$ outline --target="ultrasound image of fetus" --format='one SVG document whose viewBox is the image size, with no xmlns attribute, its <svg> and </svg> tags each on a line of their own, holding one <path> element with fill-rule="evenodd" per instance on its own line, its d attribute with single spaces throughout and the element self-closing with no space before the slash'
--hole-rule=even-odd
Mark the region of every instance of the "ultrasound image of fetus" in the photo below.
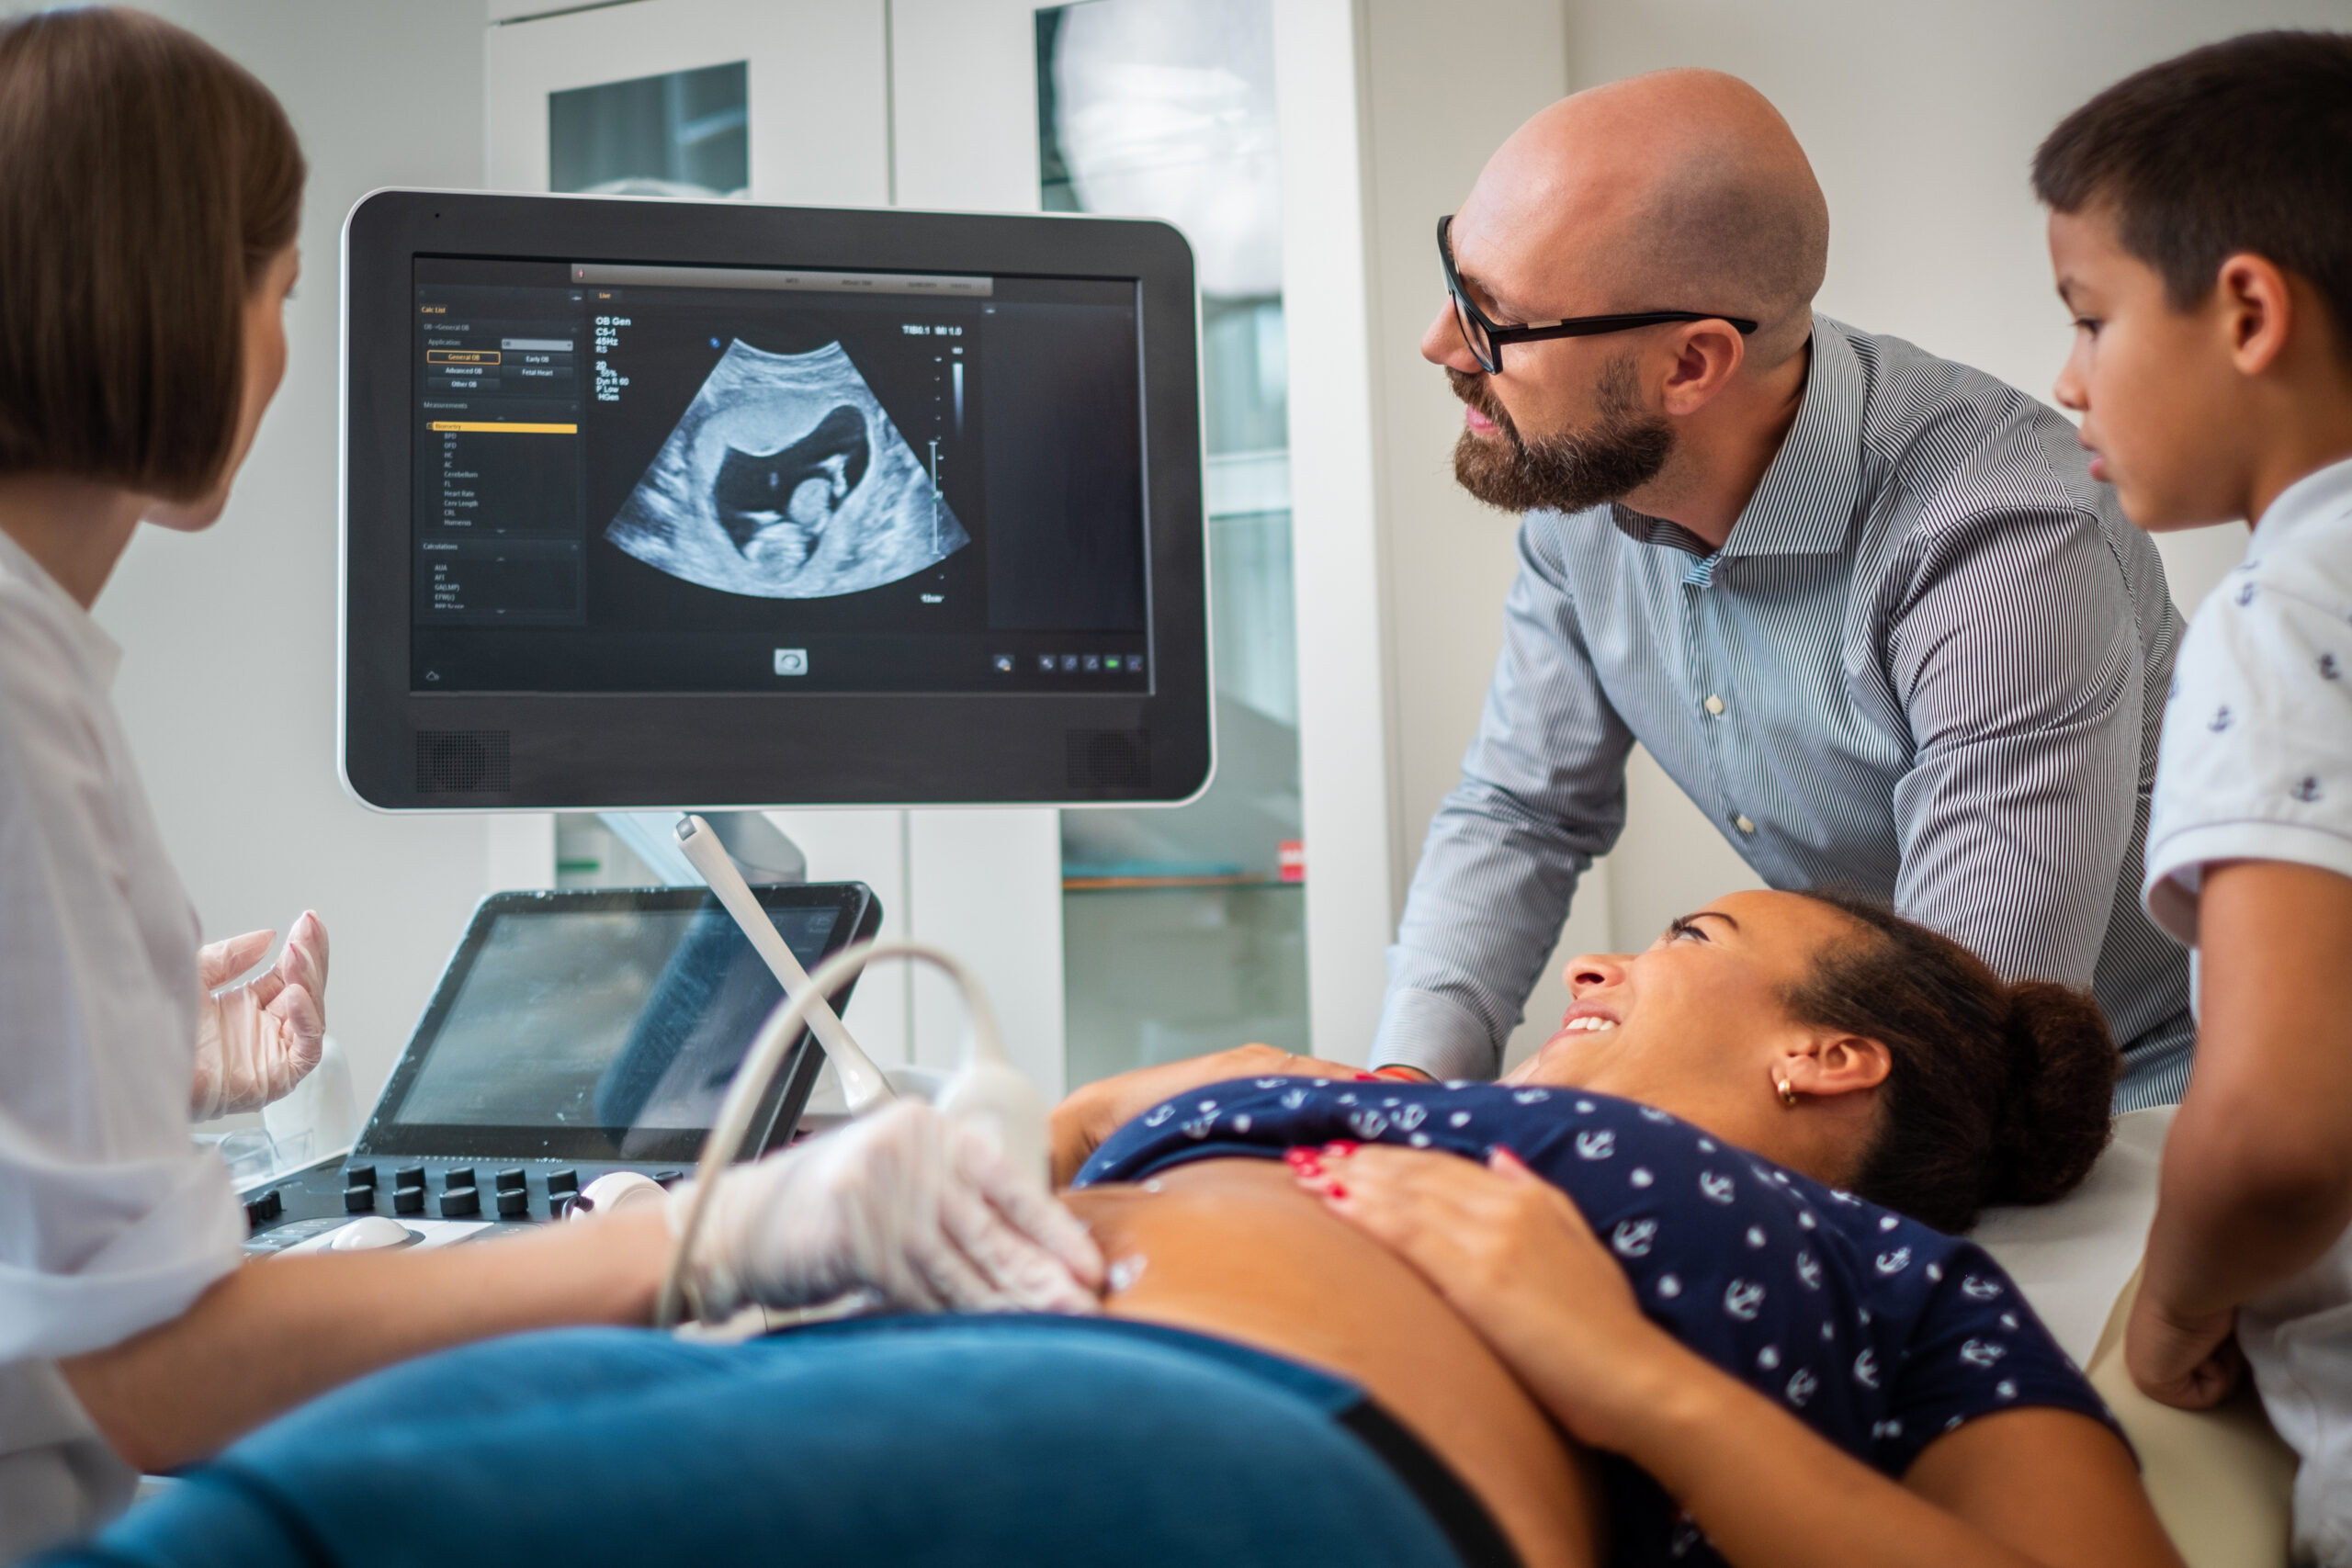
<svg viewBox="0 0 2352 1568">
<path fill-rule="evenodd" d="M 776 452 L 763 455 L 728 449 L 712 489 L 718 519 L 747 558 L 770 558 L 795 569 L 811 554 L 820 533 L 863 479 L 868 465 L 868 435 L 865 419 L 852 407 L 833 409 L 807 436 Z"/>
<path fill-rule="evenodd" d="M 933 486 L 931 478 L 839 344 L 803 355 L 770 355 L 738 341 L 730 344 L 608 528 L 605 537 L 639 560 L 685 581 L 727 592 L 770 598 L 815 598 L 865 591 L 919 573 L 969 543 L 969 536 Z"/>
</svg>

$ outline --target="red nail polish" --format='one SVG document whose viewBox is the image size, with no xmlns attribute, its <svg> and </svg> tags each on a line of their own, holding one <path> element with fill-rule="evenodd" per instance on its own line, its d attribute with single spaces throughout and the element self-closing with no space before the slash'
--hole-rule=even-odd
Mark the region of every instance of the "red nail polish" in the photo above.
<svg viewBox="0 0 2352 1568">
<path fill-rule="evenodd" d="M 1347 1190 L 1342 1186 L 1335 1182 L 1329 1185 L 1326 1190 L 1328 1197 L 1334 1199 L 1344 1199 L 1348 1196 Z"/>
<path fill-rule="evenodd" d="M 1359 1150 L 1360 1145 L 1351 1140 L 1335 1140 L 1324 1145 L 1321 1151 L 1322 1154 L 1338 1157 L 1347 1157 Z"/>
<path fill-rule="evenodd" d="M 1371 1072 L 1359 1071 L 1354 1074 L 1355 1081 L 1379 1081 L 1379 1075 Z"/>
</svg>

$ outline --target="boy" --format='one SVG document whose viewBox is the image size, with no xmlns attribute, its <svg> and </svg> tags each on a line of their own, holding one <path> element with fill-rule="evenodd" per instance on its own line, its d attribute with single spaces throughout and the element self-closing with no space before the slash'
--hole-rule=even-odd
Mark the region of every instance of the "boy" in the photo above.
<svg viewBox="0 0 2352 1568">
<path fill-rule="evenodd" d="M 2190 1409 L 2217 1404 L 2249 1366 L 2276 1426 L 2303 1460 L 2294 1495 L 2298 1557 L 2352 1565 L 2352 35 L 2278 32 L 2240 37 L 2152 67 L 2111 87 L 2069 117 L 2041 147 L 2033 164 L 2059 289 L 2077 329 L 2056 397 L 2083 416 L 2081 438 L 2134 523 L 2154 532 L 2242 519 L 2254 524 L 2247 557 L 2200 607 L 2181 647 L 2160 752 L 2143 897 L 2154 919 L 2199 953 L 2201 993 L 2197 1071 L 2168 1137 L 2158 1210 L 2125 1348 L 2132 1377 L 2151 1396 Z"/>
</svg>

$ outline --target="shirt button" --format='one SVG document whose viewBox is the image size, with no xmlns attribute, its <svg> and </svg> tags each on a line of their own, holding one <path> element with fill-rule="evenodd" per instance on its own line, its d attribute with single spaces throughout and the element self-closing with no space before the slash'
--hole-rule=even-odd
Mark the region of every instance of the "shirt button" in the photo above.
<svg viewBox="0 0 2352 1568">
<path fill-rule="evenodd" d="M 1702 705 L 1711 716 L 1720 716 L 1725 712 L 1726 705 L 1721 695 L 1710 694 L 1705 698 Z"/>
<path fill-rule="evenodd" d="M 1753 834 L 1757 829 L 1757 824 L 1746 815 L 1738 815 L 1734 819 L 1736 826 L 1742 834 Z"/>
</svg>

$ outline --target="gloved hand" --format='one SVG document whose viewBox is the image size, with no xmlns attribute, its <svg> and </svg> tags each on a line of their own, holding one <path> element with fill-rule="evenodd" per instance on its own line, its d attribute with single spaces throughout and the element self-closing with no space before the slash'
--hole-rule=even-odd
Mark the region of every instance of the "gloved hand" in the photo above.
<svg viewBox="0 0 2352 1568">
<path fill-rule="evenodd" d="M 315 912 L 307 911 L 297 920 L 277 964 L 253 980 L 215 995 L 215 989 L 259 962 L 277 935 L 271 931 L 254 931 L 201 947 L 198 955 L 199 1012 L 190 1109 L 192 1120 L 202 1122 L 231 1113 L 257 1110 L 288 1092 L 319 1063 L 323 1043 L 323 996 L 328 963 L 328 935 Z"/>
<path fill-rule="evenodd" d="M 1047 1192 L 1039 1175 L 1013 1168 L 982 1133 L 913 1100 L 900 1100 L 835 1132 L 729 1171 L 714 1194 L 695 1251 L 693 1278 L 704 1318 L 717 1322 L 750 1303 L 780 1308 L 820 1303 L 865 1287 L 894 1310 L 1042 1310 L 1079 1314 L 1097 1312 L 1104 1264 L 1086 1228 Z M 681 1223 L 691 1188 L 672 1195 L 673 1230 Z"/>
</svg>

